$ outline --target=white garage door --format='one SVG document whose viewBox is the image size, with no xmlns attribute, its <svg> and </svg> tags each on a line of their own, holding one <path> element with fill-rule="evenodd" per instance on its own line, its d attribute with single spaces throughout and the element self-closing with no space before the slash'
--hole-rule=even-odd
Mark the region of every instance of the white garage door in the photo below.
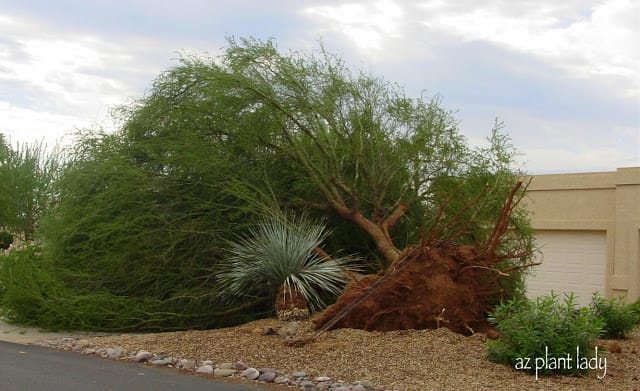
<svg viewBox="0 0 640 391">
<path fill-rule="evenodd" d="M 543 264 L 532 268 L 532 274 L 527 277 L 527 296 L 531 298 L 548 294 L 552 291 L 561 294 L 575 292 L 578 305 L 587 305 L 591 300 L 592 293 L 597 290 L 604 297 L 605 287 L 607 251 L 606 240 L 606 233 L 598 231 L 536 231 L 536 243 L 542 253 L 538 258 Z"/>
</svg>

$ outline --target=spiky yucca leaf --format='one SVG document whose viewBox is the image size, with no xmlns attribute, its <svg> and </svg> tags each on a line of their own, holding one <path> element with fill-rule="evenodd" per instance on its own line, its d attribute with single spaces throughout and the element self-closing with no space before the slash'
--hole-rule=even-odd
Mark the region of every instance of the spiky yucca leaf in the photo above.
<svg viewBox="0 0 640 391">
<path fill-rule="evenodd" d="M 315 251 L 327 236 L 329 232 L 324 226 L 313 221 L 305 215 L 297 215 L 282 213 L 273 213 L 264 218 L 260 224 L 237 242 L 230 243 L 230 257 L 224 270 L 219 276 L 223 296 L 229 299 L 250 295 L 273 295 L 280 286 L 284 286 L 285 292 L 291 295 L 292 291 L 298 291 L 307 301 L 311 310 L 315 311 L 324 307 L 323 294 L 339 295 L 347 281 L 349 272 L 357 272 L 360 268 L 353 262 L 354 258 L 350 256 L 336 257 L 326 260 Z"/>
</svg>

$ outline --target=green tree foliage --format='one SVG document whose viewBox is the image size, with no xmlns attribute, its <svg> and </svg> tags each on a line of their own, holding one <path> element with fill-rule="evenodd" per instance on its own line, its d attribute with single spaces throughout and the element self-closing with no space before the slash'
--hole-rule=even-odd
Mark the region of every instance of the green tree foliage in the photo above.
<svg viewBox="0 0 640 391">
<path fill-rule="evenodd" d="M 59 150 L 47 151 L 43 143 L 23 144 L 18 144 L 14 150 L 0 133 L 0 226 L 26 240 L 32 240 L 39 220 L 55 197 L 53 186 L 58 174 L 61 160 Z"/>
<path fill-rule="evenodd" d="M 186 129 L 170 141 L 160 136 L 149 139 L 129 137 L 128 132 L 135 133 L 138 119 L 131 119 L 120 134 L 85 133 L 81 135 L 57 185 L 60 200 L 53 212 L 44 222 L 45 254 L 51 270 L 73 297 L 98 298 L 103 301 L 110 297 L 117 302 L 129 302 L 132 311 L 122 324 L 123 317 L 114 318 L 112 323 L 101 322 L 99 327 L 111 329 L 147 329 L 221 326 L 245 317 L 241 314 L 233 318 L 234 310 L 218 304 L 214 285 L 216 268 L 222 257 L 222 244 L 236 232 L 241 232 L 247 220 L 240 207 L 234 207 L 234 199 L 227 194 L 224 185 L 230 172 L 242 172 L 222 150 L 216 155 L 216 148 L 197 140 L 198 135 Z M 139 317 L 144 313 L 157 320 L 144 320 Z M 252 304 L 239 300 L 236 305 Z M 228 316 L 219 317 L 220 312 Z"/>
<path fill-rule="evenodd" d="M 173 83 L 186 87 L 176 103 L 182 107 L 185 94 L 206 100 L 213 113 L 221 113 L 233 135 L 244 134 L 244 145 L 260 145 L 270 159 L 261 166 L 266 167 L 265 178 L 281 203 L 317 209 L 355 224 L 378 250 L 386 266 L 394 261 L 402 248 L 417 241 L 423 232 L 436 232 L 443 238 L 454 236 L 476 244 L 487 238 L 487 226 L 492 225 L 518 173 L 512 169 L 515 152 L 497 124 L 489 140 L 490 146 L 484 149 L 473 149 L 459 132 L 457 123 L 449 111 L 443 109 L 438 100 L 410 99 L 397 86 L 363 73 L 352 74 L 339 59 L 322 51 L 316 54 L 280 53 L 273 43 L 250 40 L 232 41 L 222 57 L 211 59 L 195 58 L 185 59 L 177 71 L 181 78 L 173 78 Z M 516 215 L 513 220 L 517 245 L 530 245 L 525 216 Z"/>
</svg>

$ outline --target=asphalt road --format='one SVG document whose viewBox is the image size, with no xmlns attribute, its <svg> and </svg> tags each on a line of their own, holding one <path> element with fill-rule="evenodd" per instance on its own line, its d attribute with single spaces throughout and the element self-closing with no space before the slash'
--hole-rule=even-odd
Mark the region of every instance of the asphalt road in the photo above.
<svg viewBox="0 0 640 391">
<path fill-rule="evenodd" d="M 77 353 L 52 350 L 35 346 L 23 345 L 0 341 L 0 391 L 84 391 L 89 390 L 112 391 L 147 391 L 181 390 L 188 391 L 251 391 L 266 390 L 266 388 L 254 386 L 223 383 L 187 374 L 181 374 L 174 370 L 157 368 L 135 363 L 120 362 L 92 356 L 84 356 Z"/>
</svg>

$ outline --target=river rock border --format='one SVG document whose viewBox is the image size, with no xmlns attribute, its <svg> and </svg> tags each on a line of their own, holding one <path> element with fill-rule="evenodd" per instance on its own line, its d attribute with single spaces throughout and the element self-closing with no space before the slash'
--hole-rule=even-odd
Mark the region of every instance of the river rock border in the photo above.
<svg viewBox="0 0 640 391">
<path fill-rule="evenodd" d="M 69 337 L 60 339 L 39 341 L 33 344 L 55 349 L 75 352 L 85 355 L 93 355 L 110 359 L 137 362 L 159 367 L 175 368 L 181 371 L 202 375 L 224 378 L 238 378 L 253 382 L 277 384 L 286 387 L 301 389 L 307 391 L 390 391 L 381 386 L 377 386 L 366 380 L 362 380 L 350 383 L 327 376 L 310 376 L 303 370 L 288 373 L 272 368 L 255 368 L 241 361 L 233 363 L 229 362 L 216 363 L 212 360 L 206 360 L 199 362 L 191 359 L 171 357 L 163 353 L 154 353 L 142 350 L 136 351 L 126 351 L 118 347 L 100 347 L 93 345 L 90 341 L 76 337 Z"/>
</svg>

